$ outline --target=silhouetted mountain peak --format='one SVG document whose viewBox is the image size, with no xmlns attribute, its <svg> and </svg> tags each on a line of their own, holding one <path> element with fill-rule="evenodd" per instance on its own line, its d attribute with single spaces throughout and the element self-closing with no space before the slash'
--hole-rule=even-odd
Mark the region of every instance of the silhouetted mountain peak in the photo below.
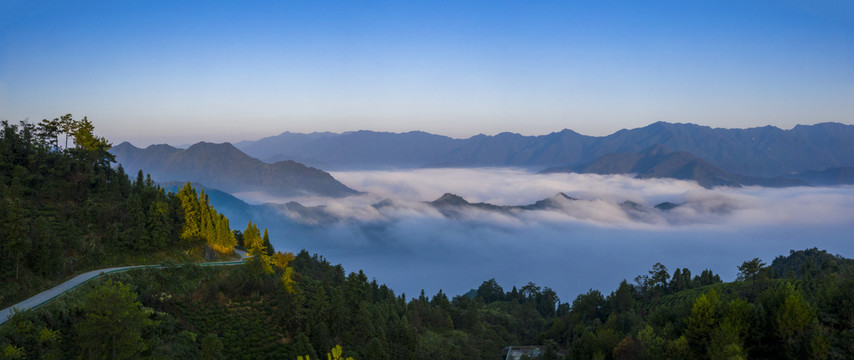
<svg viewBox="0 0 854 360">
<path fill-rule="evenodd" d="M 166 144 L 152 144 L 145 148 L 147 150 L 161 151 L 166 150 L 174 151 L 175 150 L 179 150 L 179 149 L 170 145 Z"/>
<path fill-rule="evenodd" d="M 561 208 L 569 202 L 573 201 L 577 201 L 578 199 L 569 196 L 562 192 L 559 193 L 548 198 L 537 201 L 531 205 L 522 206 L 521 208 L 527 210 L 538 210 L 557 209 Z"/>
<path fill-rule="evenodd" d="M 194 144 L 185 150 L 187 154 L 191 155 L 200 154 L 212 154 L 242 157 L 249 159 L 253 159 L 228 142 L 220 143 L 200 142 L 195 144 Z"/>
<path fill-rule="evenodd" d="M 553 199 L 573 200 L 571 201 L 578 200 L 579 199 L 569 196 L 562 192 L 559 193 L 551 197 Z"/>
<path fill-rule="evenodd" d="M 456 206 L 469 205 L 470 203 L 460 196 L 450 193 L 444 193 L 441 197 L 437 199 L 432 202 L 433 205 L 452 205 Z"/>
<path fill-rule="evenodd" d="M 585 136 L 575 131 L 570 129 L 565 128 L 560 131 L 551 133 L 549 135 L 557 134 L 558 135 L 570 135 Z"/>
<path fill-rule="evenodd" d="M 512 138 L 523 137 L 523 135 L 517 133 L 511 132 L 502 132 L 500 133 L 495 135 L 494 137 L 497 138 Z"/>
</svg>

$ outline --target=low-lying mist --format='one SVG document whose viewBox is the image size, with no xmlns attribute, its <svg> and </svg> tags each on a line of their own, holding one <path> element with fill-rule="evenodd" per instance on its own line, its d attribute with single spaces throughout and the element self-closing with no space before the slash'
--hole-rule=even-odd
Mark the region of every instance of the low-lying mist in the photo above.
<svg viewBox="0 0 854 360">
<path fill-rule="evenodd" d="M 411 297 L 424 289 L 429 296 L 441 289 L 450 294 L 461 294 L 493 277 L 507 290 L 532 282 L 553 288 L 566 302 L 592 287 L 608 293 L 622 280 L 644 274 L 658 261 L 671 269 L 688 267 L 696 274 L 708 267 L 729 281 L 734 279 L 741 262 L 758 256 L 770 264 L 775 256 L 787 254 L 789 250 L 816 247 L 849 257 L 854 255 L 854 188 L 727 188 L 705 189 L 692 182 L 664 179 L 641 180 L 625 176 L 606 176 L 582 174 L 538 174 L 516 169 L 423 169 L 419 170 L 334 172 L 333 177 L 364 194 L 341 199 L 307 197 L 296 199 L 270 198 L 260 194 L 234 194 L 253 203 L 296 201 L 305 206 L 318 206 L 328 216 L 324 222 L 280 206 L 260 224 L 268 228 L 276 249 L 296 251 L 302 248 L 325 255 L 332 263 L 342 263 L 348 272 L 364 269 L 368 275 Z M 565 200 L 548 209 L 494 211 L 473 207 L 460 208 L 451 218 L 429 203 L 446 193 L 454 193 L 473 203 L 483 202 L 503 206 L 529 205 L 560 193 L 579 200 Z M 654 208 L 665 201 L 677 206 L 668 210 Z"/>
</svg>

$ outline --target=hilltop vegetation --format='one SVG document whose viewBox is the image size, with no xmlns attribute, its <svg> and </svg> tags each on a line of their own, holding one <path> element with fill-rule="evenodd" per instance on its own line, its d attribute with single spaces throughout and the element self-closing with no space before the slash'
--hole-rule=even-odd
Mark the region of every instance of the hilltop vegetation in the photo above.
<svg viewBox="0 0 854 360">
<path fill-rule="evenodd" d="M 26 123 L 15 125 L 4 122 L 0 126 L 0 239 L 0 281 L 3 285 L 0 291 L 0 307 L 6 307 L 70 276 L 86 270 L 116 265 L 163 262 L 167 260 L 183 262 L 230 255 L 236 242 L 227 219 L 213 209 L 204 193 L 198 194 L 188 185 L 176 194 L 166 192 L 140 171 L 132 182 L 121 166 L 114 168 L 114 157 L 108 152 L 111 145 L 107 140 L 94 134 L 94 127 L 88 119 L 74 120 L 70 114 L 53 120 L 44 120 L 37 125 Z"/>
</svg>

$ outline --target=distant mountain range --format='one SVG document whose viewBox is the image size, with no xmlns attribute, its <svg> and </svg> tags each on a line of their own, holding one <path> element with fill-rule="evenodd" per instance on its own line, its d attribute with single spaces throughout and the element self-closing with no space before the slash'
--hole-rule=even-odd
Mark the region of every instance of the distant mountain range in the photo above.
<svg viewBox="0 0 854 360">
<path fill-rule="evenodd" d="M 575 168 L 589 165 L 601 157 L 609 154 L 640 153 L 658 144 L 675 152 L 686 152 L 728 173 L 756 177 L 773 177 L 809 171 L 821 171 L 835 167 L 854 167 L 854 126 L 837 123 L 825 123 L 807 126 L 799 125 L 788 131 L 771 126 L 743 129 L 723 129 L 697 125 L 658 122 L 645 127 L 620 131 L 604 137 L 586 136 L 567 130 L 539 136 L 525 136 L 513 133 L 503 133 L 493 136 L 479 135 L 466 139 L 458 139 L 422 132 L 392 133 L 367 131 L 301 134 L 288 132 L 256 141 L 244 141 L 237 143 L 237 147 L 249 155 L 268 162 L 294 160 L 329 170 L 398 167 L 446 167 L 509 166 L 542 169 L 553 167 Z"/>
<path fill-rule="evenodd" d="M 656 145 L 638 153 L 617 153 L 605 155 L 597 159 L 588 165 L 574 168 L 559 167 L 546 169 L 542 173 L 568 172 L 603 174 L 636 174 L 636 178 L 670 178 L 695 181 L 700 185 L 706 188 L 722 186 L 738 187 L 744 185 L 754 185 L 770 187 L 805 186 L 809 183 L 801 179 L 780 177 L 770 178 L 746 176 L 727 172 L 687 152 L 682 151 L 674 152 L 661 145 Z"/>
<path fill-rule="evenodd" d="M 341 134 L 327 133 L 299 134 L 287 133 L 257 141 L 238 143 L 249 155 L 231 144 L 196 143 L 184 150 L 167 145 L 153 145 L 140 150 L 127 142 L 110 149 L 131 176 L 141 168 L 158 181 L 193 181 L 231 193 L 258 192 L 273 196 L 317 195 L 339 197 L 357 193 L 323 171 L 286 158 L 293 153 L 295 159 L 334 168 L 362 169 L 397 167 L 409 168 L 416 167 L 519 166 L 551 172 L 571 172 L 606 174 L 633 174 L 640 178 L 671 178 L 695 181 L 703 187 L 753 185 L 779 187 L 786 186 L 854 184 L 854 126 L 831 123 L 796 127 L 789 131 L 771 127 L 747 129 L 716 129 L 690 124 L 656 123 L 643 128 L 621 131 L 605 137 L 588 137 L 568 130 L 541 136 L 525 136 L 507 133 L 492 136 L 480 135 L 467 139 L 456 139 L 420 132 L 398 134 L 362 131 Z M 298 214 L 300 209 L 293 205 L 280 210 Z M 279 151 L 264 162 L 250 156 L 262 157 Z"/>
<path fill-rule="evenodd" d="M 187 181 L 196 182 L 231 193 L 259 191 L 274 196 L 296 196 L 309 194 L 339 197 L 358 193 L 339 182 L 326 172 L 292 161 L 281 161 L 270 164 L 262 162 L 245 154 L 229 143 L 217 144 L 201 142 L 184 149 L 175 148 L 168 145 L 153 145 L 141 150 L 126 142 L 113 147 L 110 151 L 129 174 L 134 175 L 140 168 L 158 182 L 179 181 Z"/>
</svg>

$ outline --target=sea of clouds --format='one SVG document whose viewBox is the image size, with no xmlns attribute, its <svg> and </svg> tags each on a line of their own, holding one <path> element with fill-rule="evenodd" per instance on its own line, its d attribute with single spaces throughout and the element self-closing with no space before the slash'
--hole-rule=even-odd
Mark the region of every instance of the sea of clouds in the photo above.
<svg viewBox="0 0 854 360">
<path fill-rule="evenodd" d="M 667 179 L 637 179 L 621 175 L 561 174 L 539 174 L 520 169 L 426 169 L 391 171 L 352 171 L 331 173 L 336 179 L 363 194 L 340 199 L 309 197 L 284 199 L 266 197 L 261 194 L 236 194 L 247 201 L 282 203 L 295 200 L 306 206 L 321 206 L 338 221 L 314 224 L 311 219 L 301 219 L 298 213 L 282 211 L 290 220 L 268 225 L 276 249 L 304 249 L 323 254 L 334 263 L 342 263 L 348 271 L 364 269 L 369 276 L 413 297 L 423 288 L 430 295 L 442 288 L 446 293 L 461 294 L 493 277 L 506 289 L 532 282 L 555 289 L 565 302 L 592 287 L 608 293 L 622 280 L 646 273 L 657 262 L 662 262 L 671 270 L 688 266 L 695 274 L 708 267 L 728 281 L 735 278 L 740 263 L 757 256 L 768 262 L 793 250 L 815 247 L 854 258 L 854 187 L 798 187 L 777 189 L 756 187 L 705 189 L 692 182 Z M 499 205 L 526 205 L 562 193 L 580 200 L 563 202 L 559 209 L 497 212 L 477 209 L 462 211 L 461 216 L 447 217 L 427 203 L 451 192 L 473 203 L 484 202 Z M 664 201 L 681 205 L 667 212 L 653 208 Z M 628 201 L 637 204 L 639 210 L 628 210 L 622 204 Z M 372 206 L 384 200 L 384 206 Z"/>
</svg>

